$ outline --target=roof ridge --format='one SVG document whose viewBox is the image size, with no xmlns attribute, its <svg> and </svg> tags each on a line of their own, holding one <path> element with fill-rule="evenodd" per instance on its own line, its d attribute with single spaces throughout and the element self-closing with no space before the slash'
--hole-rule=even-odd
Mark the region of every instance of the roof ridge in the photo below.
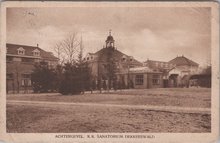
<svg viewBox="0 0 220 143">
<path fill-rule="evenodd" d="M 181 57 L 184 58 L 189 65 L 191 65 L 191 63 L 188 58 L 187 58 L 184 56 Z"/>
<path fill-rule="evenodd" d="M 36 46 L 30 46 L 30 45 L 22 45 L 22 44 L 12 44 L 12 43 L 6 43 L 6 45 L 15 45 L 15 46 L 21 46 L 22 47 L 22 46 L 25 46 L 25 47 L 35 47 L 35 48 L 40 48 Z M 41 48 L 40 49 L 41 49 Z"/>
<path fill-rule="evenodd" d="M 185 57 L 184 57 L 190 65 L 195 65 L 193 64 L 199 65 L 197 63 Z"/>
</svg>

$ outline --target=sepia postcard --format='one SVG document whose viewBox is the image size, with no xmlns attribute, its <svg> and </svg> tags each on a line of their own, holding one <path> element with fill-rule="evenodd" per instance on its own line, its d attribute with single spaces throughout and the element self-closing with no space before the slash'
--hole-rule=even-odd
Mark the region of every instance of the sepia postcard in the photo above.
<svg viewBox="0 0 220 143">
<path fill-rule="evenodd" d="M 205 143 L 218 142 L 219 134 L 219 4 L 215 1 L 180 2 L 159 1 L 155 2 L 133 1 L 79 1 L 75 2 L 43 1 L 6 1 L 1 3 L 1 39 L 0 58 L 0 142 L 7 143 L 162 143 Z"/>
</svg>

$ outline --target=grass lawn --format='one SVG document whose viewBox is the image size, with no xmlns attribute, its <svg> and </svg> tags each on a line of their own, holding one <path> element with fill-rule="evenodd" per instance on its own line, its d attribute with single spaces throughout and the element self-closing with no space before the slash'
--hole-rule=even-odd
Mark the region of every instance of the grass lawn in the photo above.
<svg viewBox="0 0 220 143">
<path fill-rule="evenodd" d="M 30 104 L 22 103 L 14 103 L 12 102 L 7 104 L 7 132 L 32 133 L 38 132 L 39 133 L 52 132 L 50 133 L 63 132 L 120 132 L 118 133 L 127 132 L 171 132 L 180 133 L 194 132 L 198 133 L 203 132 L 211 132 L 211 115 L 203 113 L 177 113 L 162 111 L 156 111 L 144 109 L 112 107 L 108 106 L 88 106 L 63 104 L 55 104 L 61 102 L 70 103 L 110 104 L 112 105 L 129 105 L 130 107 L 140 105 L 172 106 L 176 106 L 184 108 L 192 107 L 195 108 L 211 108 L 211 89 L 196 88 L 190 89 L 185 88 L 177 89 L 164 88 L 162 89 L 130 90 L 126 90 L 100 94 L 98 93 L 91 94 L 87 93 L 83 95 L 65 96 L 58 94 L 41 94 L 19 95 L 7 95 L 7 101 L 30 101 Z M 40 101 L 53 102 L 54 104 L 31 104 L 31 102 L 35 102 Z"/>
<path fill-rule="evenodd" d="M 7 96 L 7 100 L 15 100 L 36 101 L 40 101 L 63 102 L 71 102 L 94 103 L 116 104 L 135 105 L 158 105 L 169 106 L 192 107 L 197 107 L 210 108 L 211 106 L 211 89 L 207 88 L 173 88 L 175 89 L 167 88 L 162 88 L 158 89 L 142 89 L 136 90 L 138 89 L 125 90 L 107 93 L 108 92 L 102 93 L 92 93 L 94 94 L 88 93 L 80 95 L 71 95 L 73 96 L 67 95 L 69 96 L 58 94 L 33 94 L 9 95 Z"/>
</svg>

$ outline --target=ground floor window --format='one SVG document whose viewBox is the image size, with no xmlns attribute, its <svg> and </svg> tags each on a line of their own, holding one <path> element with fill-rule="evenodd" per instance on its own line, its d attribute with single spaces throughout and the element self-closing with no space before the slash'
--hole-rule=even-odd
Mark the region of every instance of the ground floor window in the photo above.
<svg viewBox="0 0 220 143">
<path fill-rule="evenodd" d="M 155 74 L 155 75 L 152 76 L 152 81 L 153 85 L 159 85 L 160 83 L 160 75 Z"/>
<path fill-rule="evenodd" d="M 22 79 L 21 83 L 23 87 L 24 86 L 27 87 L 27 86 L 31 86 L 32 84 L 31 85 L 31 80 L 29 79 Z"/>
<path fill-rule="evenodd" d="M 138 85 L 143 85 L 144 80 L 144 76 L 142 75 L 136 75 L 135 78 L 135 84 Z"/>
<path fill-rule="evenodd" d="M 13 79 L 13 73 L 7 73 L 7 77 L 5 78 L 9 79 Z"/>
<path fill-rule="evenodd" d="M 22 74 L 22 78 L 21 82 L 22 86 L 26 86 L 25 87 L 33 85 L 31 83 L 31 75 L 29 74 Z"/>
</svg>

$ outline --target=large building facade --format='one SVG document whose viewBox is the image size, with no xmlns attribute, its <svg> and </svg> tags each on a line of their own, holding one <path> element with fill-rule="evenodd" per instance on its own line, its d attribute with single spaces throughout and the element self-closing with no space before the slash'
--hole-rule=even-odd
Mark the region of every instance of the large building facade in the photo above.
<svg viewBox="0 0 220 143">
<path fill-rule="evenodd" d="M 145 70 L 140 70 L 140 68 L 144 68 L 142 62 L 140 62 L 133 57 L 125 54 L 115 48 L 115 41 L 110 32 L 109 35 L 106 40 L 105 43 L 106 43 L 104 47 L 100 50 L 95 53 L 88 53 L 84 60 L 88 62 L 92 73 L 92 75 L 97 85 L 102 87 L 107 84 L 108 85 L 106 86 L 111 85 L 108 87 L 113 88 L 115 83 L 120 88 L 147 88 L 162 87 L 162 72 L 154 71 L 149 69 Z"/>
<path fill-rule="evenodd" d="M 125 88 L 152 88 L 173 87 L 179 87 L 188 84 L 189 79 L 186 78 L 196 73 L 199 65 L 195 62 L 183 56 L 177 57 L 168 62 L 148 60 L 142 63 L 136 60 L 136 59 L 121 52 L 115 48 L 115 41 L 113 37 L 110 32 L 105 42 L 105 46 L 100 50 L 95 53 L 88 53 L 84 59 L 84 60 L 88 62 L 91 70 L 94 81 L 100 86 L 103 87 L 103 84 L 110 84 L 112 88 L 115 80 L 116 80 L 119 85 Z M 112 75 L 113 72 L 116 75 Z"/>
<path fill-rule="evenodd" d="M 48 63 L 49 66 L 56 66 L 58 63 L 59 59 L 55 57 L 52 53 L 48 52 L 45 51 L 37 46 L 18 45 L 16 44 L 6 44 L 6 89 L 7 93 L 24 93 L 31 92 L 32 90 L 31 74 L 34 68 L 35 64 L 43 61 Z"/>
</svg>

